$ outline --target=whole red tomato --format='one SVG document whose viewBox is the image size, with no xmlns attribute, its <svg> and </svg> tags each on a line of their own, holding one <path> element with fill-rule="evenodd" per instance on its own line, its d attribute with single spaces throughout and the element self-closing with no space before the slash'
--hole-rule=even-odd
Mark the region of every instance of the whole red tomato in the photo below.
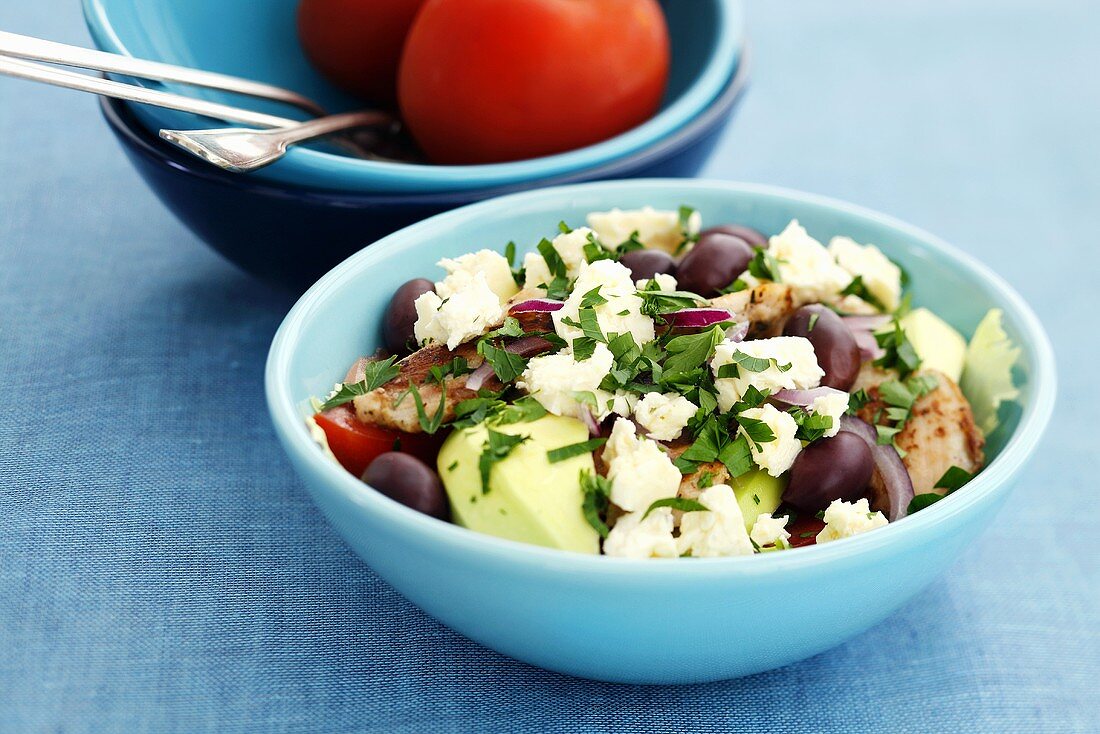
<svg viewBox="0 0 1100 734">
<path fill-rule="evenodd" d="M 457 164 L 506 161 L 556 153 L 598 142 L 638 125 L 657 111 L 667 81 L 670 49 L 666 20 L 656 0 L 428 0 L 417 16 L 405 44 L 398 76 L 398 97 L 403 116 L 414 137 L 434 163 Z"/>
<path fill-rule="evenodd" d="M 373 103 L 392 107 L 396 101 L 396 75 L 404 41 L 416 13 L 425 0 L 302 0 L 298 10 L 298 27 L 301 43 L 309 59 L 322 74 L 340 88 Z"/>
</svg>

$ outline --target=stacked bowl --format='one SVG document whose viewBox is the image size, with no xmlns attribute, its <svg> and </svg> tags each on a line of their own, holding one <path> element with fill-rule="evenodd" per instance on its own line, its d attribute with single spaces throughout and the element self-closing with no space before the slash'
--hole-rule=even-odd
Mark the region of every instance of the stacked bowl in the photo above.
<svg viewBox="0 0 1100 734">
<path fill-rule="evenodd" d="M 206 243 L 245 270 L 265 280 L 304 287 L 345 257 L 384 235 L 439 212 L 503 194 L 552 185 L 618 178 L 695 175 L 712 152 L 744 89 L 747 76 L 740 0 L 695 0 L 691 3 L 664 1 L 671 39 L 672 61 L 668 87 L 659 112 L 644 123 L 610 139 L 566 153 L 506 163 L 449 166 L 370 160 L 343 156 L 319 146 L 296 146 L 279 162 L 249 174 L 225 172 L 159 139 L 158 130 L 207 128 L 224 124 L 167 109 L 115 101 L 102 102 L 103 115 L 137 170 L 167 207 Z M 317 100 L 333 113 L 363 106 L 330 85 L 305 60 L 294 29 L 297 0 L 190 0 L 186 3 L 164 3 L 153 0 L 84 0 L 85 17 L 96 45 L 106 51 L 236 75 L 289 88 Z M 212 90 L 135 80 L 141 84 L 286 116 L 287 108 Z"/>
</svg>

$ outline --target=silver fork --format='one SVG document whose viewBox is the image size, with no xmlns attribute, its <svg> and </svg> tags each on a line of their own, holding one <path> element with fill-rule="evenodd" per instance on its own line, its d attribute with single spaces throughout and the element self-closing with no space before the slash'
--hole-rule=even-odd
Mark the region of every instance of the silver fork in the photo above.
<svg viewBox="0 0 1100 734">
<path fill-rule="evenodd" d="M 195 155 L 230 171 L 241 172 L 254 170 L 281 158 L 291 145 L 322 136 L 364 127 L 375 127 L 393 130 L 398 122 L 390 115 L 378 110 L 326 115 L 320 105 L 297 93 L 274 86 L 236 77 L 112 54 L 0 31 L 0 73 L 24 79 L 254 126 L 262 129 L 234 128 L 189 131 L 179 130 L 160 130 L 161 137 Z M 289 104 L 319 117 L 305 122 L 200 99 L 64 70 L 46 63 L 212 88 Z M 358 154 L 370 154 L 350 141 L 340 141 Z"/>
</svg>

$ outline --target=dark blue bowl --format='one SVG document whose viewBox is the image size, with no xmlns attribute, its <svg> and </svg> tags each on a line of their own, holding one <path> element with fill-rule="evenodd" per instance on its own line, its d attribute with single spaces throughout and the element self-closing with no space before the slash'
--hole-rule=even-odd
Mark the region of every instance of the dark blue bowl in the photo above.
<svg viewBox="0 0 1100 734">
<path fill-rule="evenodd" d="M 713 151 L 746 86 L 749 61 L 745 52 L 737 70 L 716 100 L 700 115 L 672 135 L 628 157 L 606 165 L 563 176 L 509 186 L 458 192 L 414 194 L 347 194 L 271 185 L 217 169 L 165 142 L 146 130 L 121 101 L 103 99 L 100 107 L 110 127 L 140 175 L 171 212 L 207 244 L 237 266 L 263 280 L 303 289 L 352 253 L 390 233 L 434 214 L 499 195 L 548 186 L 597 180 L 648 177 L 689 177 L 695 175 Z"/>
</svg>

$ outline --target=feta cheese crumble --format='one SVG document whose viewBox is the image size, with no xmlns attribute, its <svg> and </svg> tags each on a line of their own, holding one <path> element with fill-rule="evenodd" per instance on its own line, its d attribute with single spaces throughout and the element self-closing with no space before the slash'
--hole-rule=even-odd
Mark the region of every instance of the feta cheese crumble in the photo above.
<svg viewBox="0 0 1100 734">
<path fill-rule="evenodd" d="M 637 436 L 634 423 L 620 417 L 615 423 L 610 436 L 604 448 L 603 459 L 608 466 L 607 477 L 612 483 L 610 498 L 615 505 L 629 512 L 644 512 L 656 500 L 677 496 L 682 476 L 669 457 L 656 442 Z"/>
<path fill-rule="evenodd" d="M 719 406 L 723 412 L 728 412 L 751 386 L 772 392 L 782 389 L 808 389 L 818 386 L 825 373 L 818 364 L 812 344 L 803 337 L 779 337 L 738 342 L 727 340 L 719 344 L 711 361 L 711 366 L 714 373 Z M 735 364 L 735 357 L 738 353 L 772 361 L 767 368 L 759 372 L 753 372 L 743 366 L 738 367 L 738 377 L 718 378 L 719 369 L 726 364 Z"/>
<path fill-rule="evenodd" d="M 518 292 L 518 288 L 513 277 L 508 261 L 499 253 L 486 249 L 451 259 L 445 258 L 436 263 L 448 273 L 443 281 L 436 283 L 435 291 L 443 300 L 469 288 L 478 273 L 483 274 L 486 283 L 502 303 Z"/>
<path fill-rule="evenodd" d="M 427 292 L 418 297 L 414 303 L 417 317 L 414 327 L 415 338 L 420 343 L 444 343 L 452 350 L 462 343 L 485 333 L 504 318 L 504 313 L 500 299 L 490 286 L 484 272 L 477 272 L 458 289 L 448 289 L 449 295 L 444 297 L 435 292 Z"/>
<path fill-rule="evenodd" d="M 758 443 L 752 439 L 742 426 L 738 432 L 746 436 L 752 457 L 755 463 L 773 477 L 778 477 L 790 469 L 802 448 L 801 442 L 795 437 L 798 425 L 790 414 L 779 410 L 769 403 L 760 407 L 744 410 L 740 415 L 744 418 L 759 420 L 768 426 L 775 437 L 772 441 Z"/>
<path fill-rule="evenodd" d="M 832 502 L 824 513 L 825 528 L 817 535 L 816 542 L 820 544 L 850 537 L 887 525 L 888 521 L 881 512 L 871 512 L 868 499 L 864 498 L 852 503 L 837 499 Z"/>
<path fill-rule="evenodd" d="M 561 258 L 566 268 L 566 277 L 571 280 L 577 278 L 587 261 L 584 252 L 584 247 L 588 242 L 588 234 L 594 234 L 592 229 L 581 227 L 558 235 L 551 241 L 551 245 Z M 523 263 L 525 271 L 525 287 L 529 289 L 539 288 L 550 282 L 553 278 L 545 259 L 536 251 L 525 255 Z"/>
<path fill-rule="evenodd" d="M 768 252 L 774 257 L 779 271 L 778 280 L 791 286 L 797 299 L 804 303 L 823 302 L 832 302 L 853 278 L 845 269 L 838 265 L 825 247 L 807 233 L 797 220 L 792 220 L 780 234 L 769 238 Z"/>
<path fill-rule="evenodd" d="M 643 521 L 644 511 L 629 513 L 619 518 L 605 540 L 603 550 L 605 555 L 630 558 L 678 557 L 676 540 L 673 536 L 673 516 L 670 508 L 662 507 L 654 509 Z"/>
<path fill-rule="evenodd" d="M 641 209 L 631 210 L 623 210 L 616 208 L 606 212 L 593 212 L 587 215 L 587 222 L 605 246 L 613 248 L 628 240 L 632 234 L 636 232 L 639 240 L 648 247 L 664 250 L 673 254 L 684 241 L 685 231 L 681 229 L 680 212 L 668 210 L 657 210 L 648 206 Z M 686 224 L 686 234 L 695 235 L 700 231 L 702 221 L 699 212 L 692 212 Z"/>
<path fill-rule="evenodd" d="M 752 555 L 754 551 L 749 535 L 746 530 L 743 515 L 732 488 L 724 484 L 718 484 L 704 490 L 697 499 L 708 510 L 683 513 L 680 523 L 680 534 L 677 540 L 677 549 L 681 555 L 688 553 L 693 557 L 707 557 Z"/>
<path fill-rule="evenodd" d="M 790 516 L 774 517 L 769 513 L 762 513 L 757 518 L 749 534 L 752 541 L 758 548 L 773 547 L 784 547 L 791 536 L 785 528 Z"/>
<path fill-rule="evenodd" d="M 673 393 L 664 394 L 652 392 L 646 394 L 637 404 L 634 410 L 635 419 L 646 431 L 650 438 L 660 441 L 672 441 L 679 437 L 688 422 L 698 410 L 697 406 L 683 396 Z"/>
<path fill-rule="evenodd" d="M 678 284 L 676 278 L 670 274 L 664 273 L 656 273 L 652 279 L 641 279 L 636 281 L 637 290 L 645 290 L 651 281 L 655 281 L 660 291 L 672 292 L 678 290 Z"/>
<path fill-rule="evenodd" d="M 859 276 L 867 290 L 889 312 L 895 311 L 900 303 L 901 291 L 901 269 L 891 261 L 874 245 L 861 245 L 847 237 L 834 237 L 830 242 L 828 250 L 839 266 L 845 270 L 851 278 Z"/>
<path fill-rule="evenodd" d="M 528 391 L 546 410 L 556 415 L 583 419 L 591 407 L 578 399 L 580 393 L 589 393 L 603 406 L 612 396 L 599 388 L 599 384 L 613 367 L 614 357 L 605 344 L 597 344 L 592 355 L 587 360 L 577 361 L 572 353 L 566 352 L 535 357 L 529 360 L 516 385 Z"/>
<path fill-rule="evenodd" d="M 614 260 L 599 260 L 582 267 L 573 290 L 563 307 L 552 314 L 556 333 L 570 345 L 575 338 L 583 336 L 583 330 L 565 321 L 577 322 L 585 295 L 598 287 L 600 296 L 607 301 L 593 307 L 602 333 L 607 339 L 613 334 L 630 333 L 639 346 L 655 339 L 654 323 L 651 318 L 641 313 L 644 301 L 637 294 L 629 269 Z"/>
<path fill-rule="evenodd" d="M 832 426 L 824 433 L 823 437 L 831 437 L 837 435 L 840 429 L 840 418 L 848 411 L 850 394 L 840 390 L 829 390 L 828 392 L 814 399 L 809 408 L 811 413 L 828 416 L 832 419 Z"/>
</svg>

